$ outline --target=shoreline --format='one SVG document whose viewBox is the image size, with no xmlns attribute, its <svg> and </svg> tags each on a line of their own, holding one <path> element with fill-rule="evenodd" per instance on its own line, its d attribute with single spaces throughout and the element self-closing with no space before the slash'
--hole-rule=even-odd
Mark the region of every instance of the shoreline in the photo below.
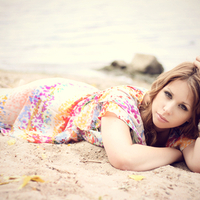
<svg viewBox="0 0 200 200">
<path fill-rule="evenodd" d="M 134 79 L 128 78 L 130 77 L 120 76 L 116 76 L 112 74 L 106 74 L 105 72 L 105 76 L 99 77 L 94 76 L 94 77 L 87 76 L 87 77 L 83 75 L 82 76 L 78 75 L 66 74 L 62 74 L 62 75 L 58 73 L 56 74 L 47 73 L 27 72 L 0 70 L 0 87 L 15 87 L 20 85 L 25 84 L 38 79 L 51 78 L 56 77 L 60 77 L 74 80 L 84 82 L 86 83 L 94 86 L 101 90 L 110 87 L 120 85 L 132 85 L 142 87 L 149 89 L 150 89 L 151 84 L 142 80 Z"/>
</svg>

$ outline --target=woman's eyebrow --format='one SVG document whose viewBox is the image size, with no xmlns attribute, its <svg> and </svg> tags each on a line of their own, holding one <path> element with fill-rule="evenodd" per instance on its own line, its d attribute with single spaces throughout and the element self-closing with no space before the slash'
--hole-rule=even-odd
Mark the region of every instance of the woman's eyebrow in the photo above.
<svg viewBox="0 0 200 200">
<path fill-rule="evenodd" d="M 189 107 L 193 107 L 188 103 L 183 101 L 182 104 L 188 105 Z M 167 88 L 170 92 L 173 97 L 174 95 L 170 88 Z"/>
<path fill-rule="evenodd" d="M 182 103 L 189 106 L 190 108 L 191 106 L 189 103 L 183 102 Z"/>
<path fill-rule="evenodd" d="M 170 92 L 172 96 L 174 95 L 170 88 L 167 88 Z"/>
</svg>

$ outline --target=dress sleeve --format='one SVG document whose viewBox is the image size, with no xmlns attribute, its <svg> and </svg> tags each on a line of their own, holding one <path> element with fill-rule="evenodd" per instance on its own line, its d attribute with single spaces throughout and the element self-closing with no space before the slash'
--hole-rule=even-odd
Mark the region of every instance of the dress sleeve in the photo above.
<svg viewBox="0 0 200 200">
<path fill-rule="evenodd" d="M 175 130 L 174 130 L 172 134 L 170 136 L 167 142 L 166 147 L 169 147 L 178 149 L 182 151 L 188 146 L 195 141 L 195 139 L 191 139 L 186 137 L 183 135 L 179 135 L 179 131 Z"/>
<path fill-rule="evenodd" d="M 85 132 L 93 132 L 99 129 L 100 131 L 101 123 L 101 119 L 108 111 L 113 112 L 116 116 L 127 124 L 130 128 L 130 132 L 132 137 L 133 143 L 141 144 L 145 144 L 144 131 L 143 125 L 139 110 L 140 105 L 144 95 L 144 92 L 137 88 L 126 86 L 122 86 L 118 87 L 114 87 L 102 92 L 99 96 L 94 98 L 94 100 L 86 105 L 87 106 L 82 107 L 81 113 L 76 118 L 73 123 L 80 129 Z"/>
</svg>

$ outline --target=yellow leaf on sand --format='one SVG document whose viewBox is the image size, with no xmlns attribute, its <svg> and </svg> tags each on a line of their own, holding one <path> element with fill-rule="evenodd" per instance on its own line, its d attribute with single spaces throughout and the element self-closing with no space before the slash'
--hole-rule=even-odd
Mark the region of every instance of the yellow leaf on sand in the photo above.
<svg viewBox="0 0 200 200">
<path fill-rule="evenodd" d="M 42 159 L 44 160 L 47 156 L 44 154 L 42 154 Z"/>
<path fill-rule="evenodd" d="M 23 184 L 18 188 L 21 189 L 25 186 L 26 186 L 29 181 L 31 180 L 31 176 L 26 176 L 23 181 Z"/>
<path fill-rule="evenodd" d="M 137 181 L 143 180 L 145 177 L 141 175 L 129 175 L 129 178 L 133 179 Z"/>
<path fill-rule="evenodd" d="M 4 185 L 10 183 L 8 182 L 0 182 L 0 185 Z"/>
<path fill-rule="evenodd" d="M 12 182 L 19 181 L 21 180 L 20 176 L 7 176 L 2 178 L 7 181 L 5 181 L 5 182 L 0 179 L 0 185 L 8 184 Z"/>
<path fill-rule="evenodd" d="M 31 181 L 41 182 L 44 183 L 45 181 L 44 180 L 39 177 L 41 176 L 38 176 L 34 175 L 36 176 L 32 176 Z"/>
<path fill-rule="evenodd" d="M 17 181 L 21 180 L 21 176 L 7 176 L 3 178 L 6 180 L 13 181 Z"/>
<path fill-rule="evenodd" d="M 29 181 L 44 182 L 46 182 L 44 180 L 39 177 L 41 176 L 34 175 L 32 176 L 24 176 L 23 184 L 18 188 L 21 189 L 27 185 Z"/>
<path fill-rule="evenodd" d="M 8 145 L 13 145 L 17 142 L 16 141 L 15 139 L 9 139 L 11 140 L 7 141 Z"/>
</svg>

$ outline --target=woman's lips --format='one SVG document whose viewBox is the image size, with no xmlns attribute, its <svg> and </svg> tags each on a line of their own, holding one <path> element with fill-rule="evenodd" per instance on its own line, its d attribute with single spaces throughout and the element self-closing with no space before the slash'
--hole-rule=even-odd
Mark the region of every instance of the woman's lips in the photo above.
<svg viewBox="0 0 200 200">
<path fill-rule="evenodd" d="M 163 116 L 158 113 L 157 112 L 157 117 L 159 121 L 167 123 L 165 122 L 168 122 Z"/>
</svg>

